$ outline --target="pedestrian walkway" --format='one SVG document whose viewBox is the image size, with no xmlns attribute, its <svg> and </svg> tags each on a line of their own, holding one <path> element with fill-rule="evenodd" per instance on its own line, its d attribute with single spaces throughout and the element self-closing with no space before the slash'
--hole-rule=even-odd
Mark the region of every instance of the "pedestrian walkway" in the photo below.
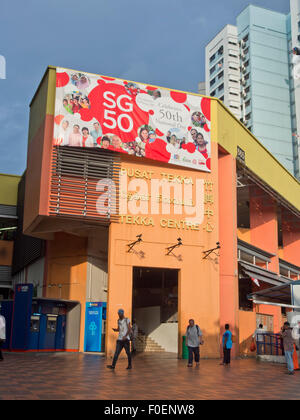
<svg viewBox="0 0 300 420">
<path fill-rule="evenodd" d="M 187 361 L 178 359 L 170 354 L 157 354 L 137 355 L 133 361 L 133 370 L 126 371 L 127 360 L 119 359 L 115 372 L 105 368 L 108 362 L 105 358 L 98 355 L 75 353 L 32 353 L 24 354 L 6 353 L 4 361 L 0 363 L 0 400 L 29 399 L 58 399 L 62 400 L 89 399 L 138 399 L 142 400 L 153 399 L 269 399 L 300 399 L 300 371 L 293 376 L 285 375 L 285 366 L 281 365 L 258 362 L 254 359 L 240 360 L 233 360 L 230 367 L 219 366 L 219 360 L 201 360 L 200 367 L 186 368 Z"/>
</svg>

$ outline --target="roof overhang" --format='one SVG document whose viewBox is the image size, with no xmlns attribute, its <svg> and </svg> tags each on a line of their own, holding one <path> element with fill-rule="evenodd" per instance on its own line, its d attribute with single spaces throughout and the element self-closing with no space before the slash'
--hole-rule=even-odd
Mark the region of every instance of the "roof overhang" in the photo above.
<svg viewBox="0 0 300 420">
<path fill-rule="evenodd" d="M 239 261 L 239 265 L 241 266 L 243 273 L 251 278 L 254 278 L 261 281 L 271 284 L 275 286 L 279 286 L 283 284 L 285 284 L 289 282 L 284 278 L 276 273 L 264 269 L 260 267 L 243 261 Z"/>
<path fill-rule="evenodd" d="M 249 294 L 247 298 L 255 303 L 262 304 L 266 304 L 278 306 L 289 307 L 295 309 L 300 309 L 300 307 L 295 305 L 291 305 L 291 287 L 300 285 L 300 280 L 296 281 L 292 281 L 276 286 Z"/>
</svg>

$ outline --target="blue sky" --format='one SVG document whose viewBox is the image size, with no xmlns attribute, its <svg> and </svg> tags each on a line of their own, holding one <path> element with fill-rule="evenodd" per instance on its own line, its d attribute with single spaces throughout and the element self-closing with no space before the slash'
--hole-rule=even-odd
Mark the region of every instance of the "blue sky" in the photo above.
<svg viewBox="0 0 300 420">
<path fill-rule="evenodd" d="M 236 16 L 249 4 L 249 0 L 102 0 L 25 0 L 2 0 L 0 8 L 0 54 L 6 58 L 6 80 L 0 79 L 0 145 L 2 152 L 0 156 L 0 173 L 22 174 L 26 166 L 26 157 L 29 111 L 29 104 L 48 64 L 139 81 L 196 93 L 198 82 L 204 80 L 204 49 L 208 41 L 227 23 L 234 24 Z M 252 4 L 285 13 L 289 13 L 289 0 L 252 0 Z"/>
</svg>

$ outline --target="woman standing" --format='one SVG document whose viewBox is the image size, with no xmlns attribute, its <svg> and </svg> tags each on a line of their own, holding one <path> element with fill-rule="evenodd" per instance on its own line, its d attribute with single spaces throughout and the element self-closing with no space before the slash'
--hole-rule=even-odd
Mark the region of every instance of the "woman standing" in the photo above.
<svg viewBox="0 0 300 420">
<path fill-rule="evenodd" d="M 207 142 L 205 141 L 202 133 L 198 133 L 196 137 L 196 141 L 195 142 L 196 146 L 196 150 L 197 150 L 207 159 L 208 157 L 208 153 L 206 145 L 207 145 Z"/>
</svg>

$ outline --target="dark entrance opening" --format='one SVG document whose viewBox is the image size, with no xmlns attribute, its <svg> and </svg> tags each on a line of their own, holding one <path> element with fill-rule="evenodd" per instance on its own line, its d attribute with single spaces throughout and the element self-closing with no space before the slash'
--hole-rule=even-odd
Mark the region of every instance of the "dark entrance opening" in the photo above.
<svg viewBox="0 0 300 420">
<path fill-rule="evenodd" d="M 174 353 L 178 353 L 178 270 L 170 269 L 166 269 L 133 267 L 133 300 L 132 304 L 133 312 L 133 319 L 136 319 L 139 330 L 139 335 L 137 340 L 137 351 L 166 351 Z"/>
</svg>

